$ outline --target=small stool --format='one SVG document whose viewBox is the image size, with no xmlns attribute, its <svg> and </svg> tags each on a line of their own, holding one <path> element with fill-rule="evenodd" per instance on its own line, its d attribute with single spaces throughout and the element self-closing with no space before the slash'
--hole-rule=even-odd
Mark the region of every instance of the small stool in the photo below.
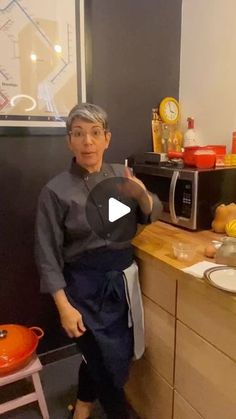
<svg viewBox="0 0 236 419">
<path fill-rule="evenodd" d="M 40 379 L 39 372 L 42 368 L 42 365 L 38 357 L 35 355 L 29 363 L 23 368 L 14 373 L 6 375 L 7 376 L 0 377 L 0 387 L 8 384 L 31 376 L 35 391 L 4 403 L 0 404 L 0 415 L 8 411 L 32 402 L 37 401 L 39 405 L 43 419 L 49 419 L 49 415 L 43 391 Z"/>
</svg>

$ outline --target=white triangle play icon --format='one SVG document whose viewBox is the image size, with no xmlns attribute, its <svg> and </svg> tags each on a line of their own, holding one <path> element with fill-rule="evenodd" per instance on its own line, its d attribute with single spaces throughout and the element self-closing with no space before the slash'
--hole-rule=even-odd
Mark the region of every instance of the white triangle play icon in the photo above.
<svg viewBox="0 0 236 419">
<path fill-rule="evenodd" d="M 108 218 L 110 222 L 113 222 L 124 216 L 129 213 L 130 213 L 131 209 L 126 205 L 122 203 L 114 198 L 109 198 L 108 214 Z"/>
</svg>

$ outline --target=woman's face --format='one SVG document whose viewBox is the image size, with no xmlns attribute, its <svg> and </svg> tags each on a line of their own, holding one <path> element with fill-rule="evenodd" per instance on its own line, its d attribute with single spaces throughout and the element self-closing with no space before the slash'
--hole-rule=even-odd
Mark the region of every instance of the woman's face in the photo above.
<svg viewBox="0 0 236 419">
<path fill-rule="evenodd" d="M 90 172 L 99 171 L 101 167 L 103 158 L 104 151 L 108 148 L 110 141 L 111 137 L 111 133 L 105 131 L 101 123 L 87 122 L 80 119 L 75 119 L 72 124 L 71 130 L 68 137 L 68 146 L 75 156 L 77 163 L 84 168 Z"/>
</svg>

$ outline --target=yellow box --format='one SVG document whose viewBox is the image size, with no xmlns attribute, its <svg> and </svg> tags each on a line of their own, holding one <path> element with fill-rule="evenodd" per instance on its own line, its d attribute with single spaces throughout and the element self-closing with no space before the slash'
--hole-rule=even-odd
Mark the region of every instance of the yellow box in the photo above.
<svg viewBox="0 0 236 419">
<path fill-rule="evenodd" d="M 231 154 L 231 165 L 235 166 L 236 164 L 236 154 Z"/>
<path fill-rule="evenodd" d="M 226 154 L 224 157 L 224 162 L 225 166 L 230 166 L 231 164 L 231 154 Z"/>
</svg>

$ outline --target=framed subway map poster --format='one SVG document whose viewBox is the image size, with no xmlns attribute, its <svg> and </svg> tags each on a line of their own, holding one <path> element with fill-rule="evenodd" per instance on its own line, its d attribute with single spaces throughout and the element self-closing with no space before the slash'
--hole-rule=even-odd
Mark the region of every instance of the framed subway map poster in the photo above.
<svg viewBox="0 0 236 419">
<path fill-rule="evenodd" d="M 54 127 L 61 128 L 65 127 L 65 119 L 70 109 L 80 100 L 85 100 L 84 62 L 83 57 L 84 45 L 83 0 L 0 0 L 0 49 L 1 53 L 0 66 L 0 133 L 7 134 L 7 127 L 49 128 Z"/>
</svg>

